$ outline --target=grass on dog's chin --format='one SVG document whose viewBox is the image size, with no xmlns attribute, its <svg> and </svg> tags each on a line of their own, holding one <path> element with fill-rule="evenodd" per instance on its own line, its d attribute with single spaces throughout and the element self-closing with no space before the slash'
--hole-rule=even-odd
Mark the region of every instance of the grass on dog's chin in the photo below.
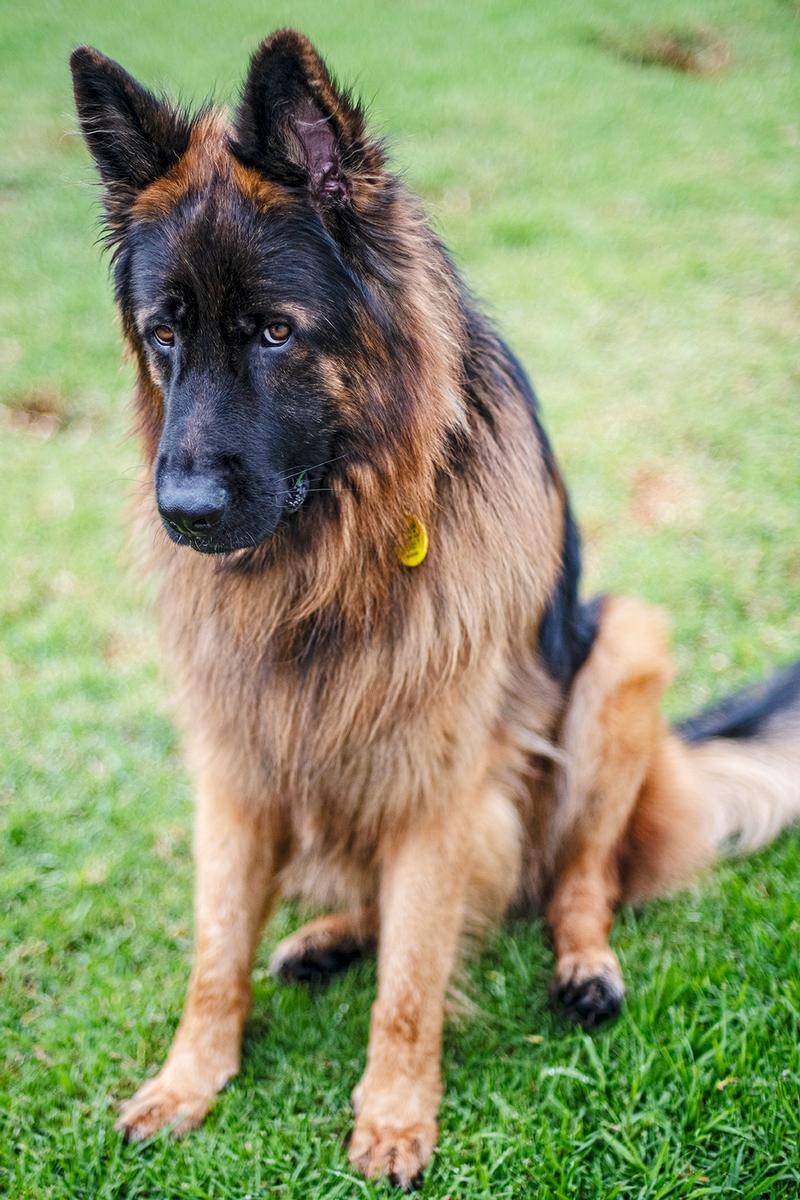
<svg viewBox="0 0 800 1200">
<path fill-rule="evenodd" d="M 627 589 L 663 603 L 673 616 L 680 680 L 669 703 L 682 712 L 797 653 L 800 646 L 795 285 L 798 253 L 796 21 L 790 4 L 711 0 L 662 4 L 616 0 L 599 14 L 553 3 L 456 4 L 375 6 L 282 0 L 267 11 L 235 0 L 225 8 L 144 1 L 135 8 L 68 1 L 16 9 L 1 51 L 0 356 L 1 413 L 0 890 L 0 1194 L 26 1198 L 301 1197 L 306 1200 L 385 1195 L 384 1186 L 357 1182 L 345 1164 L 350 1090 L 362 1071 L 375 969 L 363 964 L 319 994 L 280 986 L 266 976 L 268 949 L 295 918 L 282 909 L 259 957 L 241 1076 L 224 1092 L 204 1127 L 176 1146 L 167 1138 L 127 1147 L 113 1131 L 114 1105 L 162 1063 L 178 1018 L 188 972 L 191 933 L 190 798 L 170 724 L 146 590 L 124 569 L 124 510 L 137 456 L 125 434 L 130 368 L 121 366 L 106 269 L 92 244 L 94 190 L 72 117 L 66 58 L 73 45 L 90 40 L 143 77 L 196 96 L 211 84 L 231 88 L 266 28 L 295 23 L 315 37 L 342 77 L 357 78 L 411 183 L 422 192 L 458 258 L 534 374 L 587 537 L 588 588 Z M 422 1193 L 439 1199 L 793 1197 L 800 1191 L 798 837 L 790 835 L 757 859 L 720 868 L 688 894 L 621 915 L 614 937 L 629 995 L 619 1023 L 594 1038 L 557 1021 L 547 1002 L 551 958 L 538 924 L 504 928 L 470 972 L 477 1011 L 447 1033 L 441 1141 Z M 597 43 L 600 30 L 625 45 L 652 25 L 659 29 L 702 27 L 731 47 L 728 70 L 704 77 L 638 66 Z"/>
</svg>

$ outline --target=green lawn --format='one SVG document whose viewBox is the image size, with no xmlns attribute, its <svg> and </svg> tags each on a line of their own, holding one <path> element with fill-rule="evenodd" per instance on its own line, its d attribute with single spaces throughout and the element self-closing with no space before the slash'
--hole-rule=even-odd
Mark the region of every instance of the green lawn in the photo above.
<svg viewBox="0 0 800 1200">
<path fill-rule="evenodd" d="M 269 947 L 298 917 L 282 909 L 260 955 L 243 1069 L 202 1129 L 184 1142 L 126 1146 L 113 1131 L 114 1105 L 162 1061 L 178 1017 L 190 959 L 190 796 L 168 714 L 146 588 L 125 567 L 125 509 L 137 448 L 126 435 L 131 368 L 122 365 L 105 264 L 92 244 L 96 222 L 92 169 L 74 129 L 66 59 L 73 45 L 89 40 L 142 77 L 191 97 L 232 95 L 248 54 L 269 29 L 291 22 L 310 34 L 343 77 L 355 80 L 466 272 L 531 370 L 586 533 L 589 586 L 629 590 L 666 604 L 673 617 L 680 674 L 669 705 L 682 712 L 800 652 L 800 497 L 796 287 L 800 247 L 800 9 L 790 0 L 613 0 L 569 5 L 552 0 L 243 3 L 3 2 L 0 12 L 0 379 L 0 544 L 2 551 L 0 682 L 0 1194 L 16 1197 L 353 1197 L 386 1194 L 347 1171 L 348 1092 L 362 1070 L 374 970 L 368 963 L 318 995 L 277 986 L 265 975 Z M 755 860 L 720 867 L 688 894 L 621 916 L 614 937 L 631 993 L 617 1027 L 593 1039 L 558 1022 L 546 1004 L 550 957 L 539 925 L 505 928 L 470 971 L 477 1014 L 447 1034 L 441 1143 L 423 1192 L 440 1200 L 518 1197 L 794 1197 L 799 1195 L 800 836 L 790 835 Z M 691 28 L 725 44 L 730 65 L 719 73 L 686 73 L 636 60 L 651 31 Z"/>
</svg>

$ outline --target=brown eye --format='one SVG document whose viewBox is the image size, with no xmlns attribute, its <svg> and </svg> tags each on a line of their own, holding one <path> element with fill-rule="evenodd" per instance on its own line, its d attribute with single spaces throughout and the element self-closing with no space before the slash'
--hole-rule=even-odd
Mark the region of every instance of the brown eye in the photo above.
<svg viewBox="0 0 800 1200">
<path fill-rule="evenodd" d="M 291 336 L 292 329 L 286 322 L 280 321 L 276 321 L 269 324 L 264 330 L 262 334 L 262 339 L 265 344 L 271 346 L 277 346 L 285 344 Z"/>
<path fill-rule="evenodd" d="M 165 347 L 173 347 L 175 340 L 175 336 L 173 331 L 168 325 L 158 325 L 153 330 L 153 336 L 158 345 Z"/>
</svg>

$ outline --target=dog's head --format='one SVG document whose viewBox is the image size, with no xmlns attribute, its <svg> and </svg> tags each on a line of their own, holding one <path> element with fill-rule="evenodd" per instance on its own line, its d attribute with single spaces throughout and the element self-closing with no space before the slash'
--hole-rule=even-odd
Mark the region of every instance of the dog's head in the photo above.
<svg viewBox="0 0 800 1200">
<path fill-rule="evenodd" d="M 391 442 L 393 417 L 368 392 L 379 368 L 385 381 L 404 354 L 410 362 L 413 345 L 396 306 L 388 319 L 384 300 L 391 281 L 381 282 L 374 240 L 396 184 L 384 170 L 380 146 L 367 138 L 361 108 L 335 86 L 322 61 L 304 37 L 288 29 L 270 36 L 254 55 L 233 125 L 209 108 L 191 117 L 148 92 L 117 64 L 88 47 L 74 51 L 71 62 L 80 125 L 101 176 L 109 239 L 114 246 L 117 298 L 145 385 L 140 418 L 152 458 L 158 509 L 172 541 L 211 554 L 260 544 L 312 494 L 318 504 L 332 463 L 369 461 L 374 441 Z"/>
</svg>

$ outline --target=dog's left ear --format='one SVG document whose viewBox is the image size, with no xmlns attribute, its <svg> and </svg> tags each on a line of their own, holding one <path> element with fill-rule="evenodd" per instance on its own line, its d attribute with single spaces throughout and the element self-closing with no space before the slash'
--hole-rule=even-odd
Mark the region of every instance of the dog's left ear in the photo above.
<svg viewBox="0 0 800 1200">
<path fill-rule="evenodd" d="M 293 186 L 306 186 L 319 209 L 341 208 L 357 201 L 360 187 L 373 187 L 381 172 L 383 157 L 380 147 L 366 137 L 363 109 L 347 93 L 336 86 L 320 56 L 302 33 L 286 28 L 269 36 L 253 55 L 235 122 L 234 152 L 271 179 Z"/>
</svg>

